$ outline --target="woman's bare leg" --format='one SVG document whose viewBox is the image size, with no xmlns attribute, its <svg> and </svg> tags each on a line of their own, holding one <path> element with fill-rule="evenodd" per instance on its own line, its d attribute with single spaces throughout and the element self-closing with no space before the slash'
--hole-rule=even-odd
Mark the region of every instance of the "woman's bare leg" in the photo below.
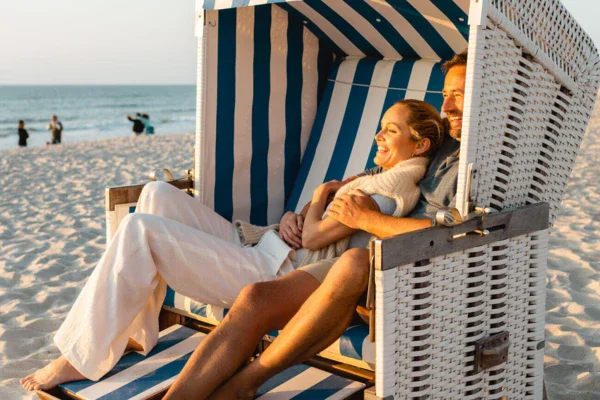
<svg viewBox="0 0 600 400">
<path fill-rule="evenodd" d="M 233 306 L 221 324 L 201 342 L 164 399 L 200 399 L 208 397 L 217 387 L 232 376 L 252 355 L 257 344 L 267 332 L 283 328 L 306 300 L 319 286 L 319 282 L 309 274 L 303 271 L 295 271 L 273 281 L 253 284 L 243 289 Z"/>
<path fill-rule="evenodd" d="M 210 399 L 252 399 L 261 385 L 273 376 L 291 366 L 309 359 L 329 346 L 342 335 L 351 320 L 359 298 L 366 288 L 368 280 L 368 251 L 364 249 L 350 249 L 334 265 L 321 286 L 312 294 L 276 339 L 258 359 L 246 366 L 210 397 Z"/>
</svg>

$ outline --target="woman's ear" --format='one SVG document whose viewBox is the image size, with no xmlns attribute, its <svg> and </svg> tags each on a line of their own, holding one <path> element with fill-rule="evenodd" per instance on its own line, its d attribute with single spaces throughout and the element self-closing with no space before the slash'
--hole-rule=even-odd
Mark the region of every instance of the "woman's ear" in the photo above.
<svg viewBox="0 0 600 400">
<path fill-rule="evenodd" d="M 425 138 L 420 140 L 417 144 L 415 148 L 414 156 L 417 156 L 423 154 L 427 152 L 431 146 L 431 141 L 429 138 Z"/>
</svg>

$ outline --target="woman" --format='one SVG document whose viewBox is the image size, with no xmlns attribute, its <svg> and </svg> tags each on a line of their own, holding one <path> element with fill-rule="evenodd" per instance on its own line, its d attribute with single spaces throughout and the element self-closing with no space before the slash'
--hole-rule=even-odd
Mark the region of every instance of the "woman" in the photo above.
<svg viewBox="0 0 600 400">
<path fill-rule="evenodd" d="M 135 213 L 125 218 L 54 340 L 62 354 L 61 358 L 21 381 L 27 390 L 47 389 L 64 382 L 86 378 L 96 380 L 110 370 L 127 349 L 136 349 L 148 353 L 156 343 L 158 335 L 158 316 L 165 295 L 166 283 L 179 293 L 206 303 L 230 307 L 242 289 L 249 284 L 273 280 L 288 274 L 304 281 L 312 281 L 312 287 L 322 280 L 334 261 L 325 258 L 313 264 L 303 263 L 305 257 L 294 265 L 293 248 L 280 246 L 272 230 L 266 234 L 271 238 L 253 247 L 242 247 L 248 236 L 239 237 L 234 226 L 197 201 L 168 185 L 155 183 L 147 185 L 141 196 Z M 441 120 L 434 108 L 420 101 L 403 101 L 390 108 L 382 120 L 382 128 L 376 137 L 379 148 L 374 161 L 386 172 L 403 162 L 412 163 L 411 158 L 427 155 L 441 140 Z M 326 183 L 317 189 L 307 213 L 301 241 L 314 250 L 333 245 L 356 232 L 327 217 L 322 218 L 328 196 L 340 188 L 340 183 Z M 417 184 L 425 170 L 423 164 L 420 177 L 413 174 L 409 180 L 402 175 L 397 176 L 410 186 L 411 198 L 393 199 L 394 194 L 384 190 L 380 193 L 391 195 L 388 199 L 374 199 L 382 210 L 387 208 L 390 214 L 409 212 L 418 199 Z M 302 303 L 291 299 L 311 295 L 299 287 L 301 294 L 289 293 L 290 302 L 298 306 Z M 353 236 L 345 247 L 352 247 Z M 303 266 L 295 272 L 296 266 Z"/>
</svg>

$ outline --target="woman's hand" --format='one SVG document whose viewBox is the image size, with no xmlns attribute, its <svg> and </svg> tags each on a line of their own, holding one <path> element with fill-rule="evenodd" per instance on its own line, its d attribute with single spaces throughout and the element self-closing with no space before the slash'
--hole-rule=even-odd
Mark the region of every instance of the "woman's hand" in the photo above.
<svg viewBox="0 0 600 400">
<path fill-rule="evenodd" d="M 348 227 L 359 230 L 366 230 L 369 218 L 369 213 L 373 211 L 380 211 L 377 205 L 370 196 L 357 189 L 353 189 L 347 194 L 342 195 L 335 199 L 327 212 L 327 215 Z"/>
<path fill-rule="evenodd" d="M 279 232 L 283 240 L 289 245 L 296 250 L 302 248 L 302 231 L 304 222 L 304 218 L 300 215 L 298 215 L 290 211 L 286 212 L 280 222 L 280 228 Z"/>
</svg>

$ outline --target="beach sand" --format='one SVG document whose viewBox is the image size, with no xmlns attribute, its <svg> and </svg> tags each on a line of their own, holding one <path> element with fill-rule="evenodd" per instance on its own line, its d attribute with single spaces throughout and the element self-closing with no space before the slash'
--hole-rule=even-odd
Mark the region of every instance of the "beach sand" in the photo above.
<svg viewBox="0 0 600 400">
<path fill-rule="evenodd" d="M 115 139 L 64 145 L 60 147 L 40 148 L 0 152 L 0 399 L 34 398 L 21 390 L 18 380 L 56 358 L 58 354 L 52 339 L 105 247 L 104 201 L 103 191 L 106 186 L 147 182 L 146 172 L 165 166 L 180 175 L 183 170 L 193 166 L 193 135 L 165 136 Z M 600 208 L 596 208 L 600 202 L 600 116 L 596 110 L 565 197 L 561 216 L 552 232 L 548 275 L 545 373 L 550 399 L 600 399 Z"/>
<path fill-rule="evenodd" d="M 59 146 L 18 149 L 0 152 L 0 399 L 38 398 L 20 389 L 19 379 L 41 367 L 57 357 L 57 350 L 52 337 L 71 307 L 105 248 L 104 187 L 148 182 L 147 172 L 166 167 L 177 177 L 183 176 L 186 169 L 193 167 L 194 134 L 132 137 L 66 144 Z"/>
</svg>

